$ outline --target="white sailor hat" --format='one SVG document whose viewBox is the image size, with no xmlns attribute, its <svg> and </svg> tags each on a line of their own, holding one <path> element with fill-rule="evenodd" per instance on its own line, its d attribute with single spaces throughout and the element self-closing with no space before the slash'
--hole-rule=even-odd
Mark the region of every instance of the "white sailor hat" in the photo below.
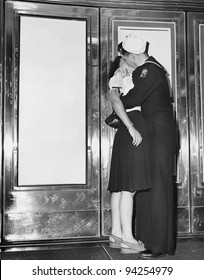
<svg viewBox="0 0 204 280">
<path fill-rule="evenodd" d="M 147 42 L 145 41 L 140 37 L 133 34 L 129 34 L 124 40 L 122 43 L 122 46 L 127 52 L 135 54 L 140 54 L 145 52 Z"/>
</svg>

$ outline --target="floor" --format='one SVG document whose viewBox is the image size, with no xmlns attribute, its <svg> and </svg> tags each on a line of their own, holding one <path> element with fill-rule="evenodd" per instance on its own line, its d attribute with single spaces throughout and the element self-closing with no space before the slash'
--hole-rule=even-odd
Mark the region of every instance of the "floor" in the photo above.
<svg viewBox="0 0 204 280">
<path fill-rule="evenodd" d="M 0 252 L 0 259 L 3 260 L 135 260 L 139 259 L 137 254 L 124 255 L 120 253 L 120 249 L 113 249 L 108 247 L 108 241 L 104 241 L 102 242 L 98 242 L 75 244 L 67 244 L 51 246 L 27 247 L 2 248 Z M 174 256 L 167 256 L 161 259 L 172 260 L 204 260 L 204 239 L 182 239 L 177 241 L 177 248 Z"/>
</svg>

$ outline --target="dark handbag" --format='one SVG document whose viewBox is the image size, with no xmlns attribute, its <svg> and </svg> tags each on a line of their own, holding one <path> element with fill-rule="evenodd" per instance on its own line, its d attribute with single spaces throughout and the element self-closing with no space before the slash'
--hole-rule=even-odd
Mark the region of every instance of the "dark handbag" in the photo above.
<svg viewBox="0 0 204 280">
<path fill-rule="evenodd" d="M 119 117 L 117 115 L 113 109 L 113 112 L 105 119 L 105 123 L 111 127 L 117 129 L 118 129 L 121 123 L 121 121 Z"/>
</svg>

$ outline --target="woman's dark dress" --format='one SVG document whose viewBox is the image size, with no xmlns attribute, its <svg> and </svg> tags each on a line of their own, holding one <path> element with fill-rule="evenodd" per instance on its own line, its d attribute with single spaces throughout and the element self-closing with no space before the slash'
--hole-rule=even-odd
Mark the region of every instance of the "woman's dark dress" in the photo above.
<svg viewBox="0 0 204 280">
<path fill-rule="evenodd" d="M 113 146 L 112 155 L 110 174 L 108 189 L 111 192 L 127 191 L 132 192 L 147 189 L 151 187 L 150 171 L 149 144 L 149 140 L 144 118 L 141 112 L 137 110 L 133 110 L 135 111 L 128 112 L 128 115 L 134 125 L 135 129 L 139 131 L 142 137 L 142 142 L 137 146 L 132 145 L 132 138 L 125 125 L 122 122 L 119 128 L 115 135 Z"/>
</svg>

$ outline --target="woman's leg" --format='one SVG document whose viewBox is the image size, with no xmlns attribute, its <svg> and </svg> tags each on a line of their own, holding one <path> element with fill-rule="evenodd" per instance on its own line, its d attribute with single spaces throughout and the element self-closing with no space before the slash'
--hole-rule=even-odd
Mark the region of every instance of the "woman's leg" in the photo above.
<svg viewBox="0 0 204 280">
<path fill-rule="evenodd" d="M 120 214 L 120 208 L 121 192 L 113 192 L 111 196 L 111 212 L 112 224 L 112 228 L 111 233 L 116 236 L 118 237 L 122 237 L 121 219 Z"/>
<path fill-rule="evenodd" d="M 125 241 L 132 243 L 138 243 L 136 239 L 134 237 L 132 231 L 132 224 L 133 206 L 133 198 L 135 193 L 132 193 L 127 191 L 123 191 L 121 192 L 120 207 L 120 212 L 122 231 L 122 239 Z"/>
</svg>

